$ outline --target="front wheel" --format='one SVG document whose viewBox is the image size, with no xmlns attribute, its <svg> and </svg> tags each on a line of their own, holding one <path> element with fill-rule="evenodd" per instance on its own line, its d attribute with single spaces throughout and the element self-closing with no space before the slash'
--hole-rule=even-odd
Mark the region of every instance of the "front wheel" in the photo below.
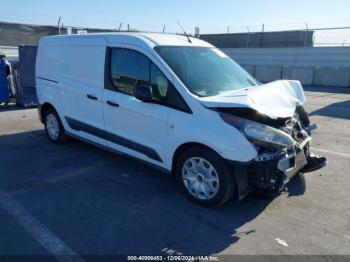
<svg viewBox="0 0 350 262">
<path fill-rule="evenodd" d="M 65 131 L 60 119 L 56 111 L 52 108 L 49 108 L 45 114 L 44 122 L 45 126 L 45 130 L 50 140 L 54 143 L 59 144 L 63 143 L 67 141 L 67 136 L 65 135 Z"/>
<path fill-rule="evenodd" d="M 219 155 L 210 149 L 203 147 L 196 147 L 186 150 L 179 158 L 176 165 L 176 176 L 180 186 L 190 200 L 198 204 L 212 207 L 221 205 L 231 198 L 236 189 L 233 171 Z"/>
</svg>

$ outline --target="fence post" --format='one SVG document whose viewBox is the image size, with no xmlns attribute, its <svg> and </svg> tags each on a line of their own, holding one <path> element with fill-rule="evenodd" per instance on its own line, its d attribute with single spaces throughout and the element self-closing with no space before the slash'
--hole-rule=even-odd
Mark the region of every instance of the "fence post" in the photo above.
<svg viewBox="0 0 350 262">
<path fill-rule="evenodd" d="M 197 27 L 195 27 L 195 37 L 197 37 L 198 38 L 200 34 L 200 29 L 197 25 Z"/>
<path fill-rule="evenodd" d="M 123 22 L 121 22 L 119 26 L 118 31 L 121 31 L 121 28 L 123 24 Z"/>
<path fill-rule="evenodd" d="M 307 47 L 308 35 L 308 29 L 309 31 L 308 26 L 307 22 L 306 24 L 305 22 L 306 26 L 306 33 L 305 38 L 304 47 Z"/>
<path fill-rule="evenodd" d="M 247 28 L 247 46 L 245 47 L 249 48 L 250 40 L 250 30 L 248 25 Z"/>
<path fill-rule="evenodd" d="M 265 26 L 263 23 L 262 28 L 262 30 L 260 40 L 260 46 L 258 47 L 263 47 L 263 39 Z"/>
<path fill-rule="evenodd" d="M 60 29 L 61 16 L 60 16 L 58 20 L 58 34 L 61 35 L 61 27 Z"/>
</svg>

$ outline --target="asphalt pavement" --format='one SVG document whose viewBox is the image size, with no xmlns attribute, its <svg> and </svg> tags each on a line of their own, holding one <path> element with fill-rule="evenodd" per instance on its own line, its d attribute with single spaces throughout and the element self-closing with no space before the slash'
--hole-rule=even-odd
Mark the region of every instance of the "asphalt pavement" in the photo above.
<svg viewBox="0 0 350 262">
<path fill-rule="evenodd" d="M 72 254 L 86 260 L 86 255 L 167 255 L 171 254 L 218 255 L 350 255 L 350 89 L 339 88 L 311 87 L 306 89 L 306 107 L 310 113 L 312 121 L 320 127 L 313 133 L 313 152 L 327 156 L 329 163 L 325 168 L 308 174 L 297 176 L 289 183 L 287 192 L 279 195 L 271 195 L 255 192 L 242 201 L 233 200 L 219 209 L 204 208 L 189 202 L 179 190 L 173 178 L 137 161 L 111 153 L 76 140 L 57 146 L 49 141 L 38 118 L 36 109 L 25 109 L 14 107 L 0 111 L 0 255 L 49 255 Z M 276 239 L 283 240 L 288 246 L 279 244 Z"/>
</svg>

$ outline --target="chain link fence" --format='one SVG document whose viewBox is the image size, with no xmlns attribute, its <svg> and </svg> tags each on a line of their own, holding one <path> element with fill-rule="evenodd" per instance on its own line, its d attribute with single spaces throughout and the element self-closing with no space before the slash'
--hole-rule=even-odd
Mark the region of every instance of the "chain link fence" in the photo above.
<svg viewBox="0 0 350 262">
<path fill-rule="evenodd" d="M 273 25 L 238 26 L 206 27 L 194 27 L 184 26 L 187 33 L 205 40 L 219 47 L 228 48 L 285 47 L 307 47 L 350 46 L 350 21 L 344 21 L 315 23 L 304 23 Z M 174 33 L 179 35 L 184 33 L 178 25 L 153 25 L 138 23 L 127 23 L 111 21 L 110 24 L 101 22 L 107 26 L 99 28 L 89 26 L 94 24 L 90 22 L 86 22 L 86 27 L 83 22 L 77 23 L 77 26 L 71 26 L 63 23 L 63 19 L 58 19 L 57 24 L 49 25 L 22 24 L 11 22 L 0 22 L 0 46 L 34 45 L 38 43 L 39 39 L 44 36 L 62 34 L 79 34 L 101 32 L 128 32 L 132 31 Z M 0 19 L 7 19 L 2 14 L 0 9 Z"/>
<path fill-rule="evenodd" d="M 284 46 L 300 47 L 302 39 L 298 39 L 304 35 L 304 46 L 309 48 L 310 42 L 312 47 L 342 46 L 350 46 L 350 20 L 334 20 L 332 21 L 302 23 L 276 24 L 267 24 L 244 26 L 236 26 L 206 27 L 198 27 L 197 32 L 201 35 L 229 35 L 231 34 L 236 35 L 243 34 L 246 38 L 246 47 L 254 47 L 249 45 L 249 39 L 257 35 L 264 36 L 274 34 L 277 38 L 275 43 L 280 42 Z"/>
</svg>

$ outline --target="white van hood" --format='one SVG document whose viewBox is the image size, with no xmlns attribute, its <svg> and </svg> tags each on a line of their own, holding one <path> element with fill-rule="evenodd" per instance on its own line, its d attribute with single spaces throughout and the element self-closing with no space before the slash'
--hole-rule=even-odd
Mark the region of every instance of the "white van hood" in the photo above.
<svg viewBox="0 0 350 262">
<path fill-rule="evenodd" d="M 215 96 L 198 98 L 204 106 L 212 108 L 218 108 L 222 107 L 226 108 L 230 108 L 234 107 L 238 108 L 251 108 L 274 119 L 279 118 L 293 117 L 297 105 L 298 106 L 303 105 L 305 101 L 305 97 L 303 89 L 299 81 L 279 80 L 266 84 L 252 87 L 245 89 L 236 90 Z"/>
</svg>

